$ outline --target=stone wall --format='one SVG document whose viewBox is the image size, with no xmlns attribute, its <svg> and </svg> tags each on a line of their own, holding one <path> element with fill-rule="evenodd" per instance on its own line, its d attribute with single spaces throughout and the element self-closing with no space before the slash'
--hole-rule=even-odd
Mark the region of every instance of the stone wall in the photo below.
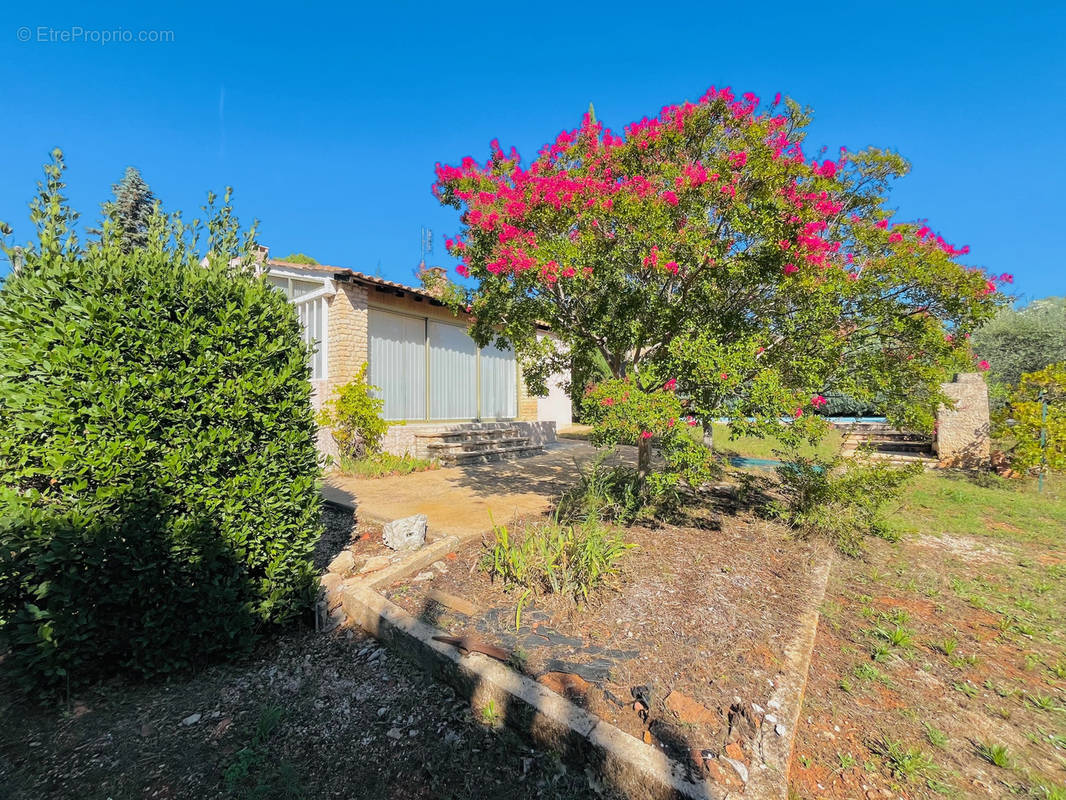
<svg viewBox="0 0 1066 800">
<path fill-rule="evenodd" d="M 963 373 L 956 376 L 954 382 L 942 384 L 941 388 L 953 402 L 953 407 L 942 405 L 937 412 L 936 449 L 941 466 L 970 468 L 986 466 L 989 462 L 991 445 L 988 388 L 981 373 Z"/>
<path fill-rule="evenodd" d="M 328 392 L 349 381 L 368 358 L 368 293 L 366 288 L 350 283 L 336 282 L 337 291 L 329 301 L 328 359 L 326 388 Z"/>
</svg>

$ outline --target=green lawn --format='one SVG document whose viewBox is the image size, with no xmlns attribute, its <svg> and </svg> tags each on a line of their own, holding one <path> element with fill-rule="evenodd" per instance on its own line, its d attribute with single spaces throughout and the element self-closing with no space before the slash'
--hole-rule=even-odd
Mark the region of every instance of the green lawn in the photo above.
<svg viewBox="0 0 1066 800">
<path fill-rule="evenodd" d="M 721 423 L 713 423 L 713 439 L 715 451 L 725 456 L 736 456 L 748 458 L 773 459 L 778 457 L 777 451 L 784 449 L 782 443 L 774 438 L 759 438 L 748 436 L 731 439 L 728 425 Z M 841 433 L 834 428 L 816 445 L 804 445 L 799 448 L 799 454 L 808 457 L 816 456 L 829 458 L 839 452 L 841 441 Z"/>
</svg>

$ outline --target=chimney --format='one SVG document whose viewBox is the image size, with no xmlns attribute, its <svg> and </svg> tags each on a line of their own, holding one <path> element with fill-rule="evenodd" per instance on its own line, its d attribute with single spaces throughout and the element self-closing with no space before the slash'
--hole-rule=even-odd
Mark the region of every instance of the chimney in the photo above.
<svg viewBox="0 0 1066 800">
<path fill-rule="evenodd" d="M 422 261 L 416 274 L 425 290 L 429 294 L 433 297 L 440 299 L 443 295 L 448 284 L 447 272 L 446 268 L 438 266 L 426 267 Z"/>
</svg>

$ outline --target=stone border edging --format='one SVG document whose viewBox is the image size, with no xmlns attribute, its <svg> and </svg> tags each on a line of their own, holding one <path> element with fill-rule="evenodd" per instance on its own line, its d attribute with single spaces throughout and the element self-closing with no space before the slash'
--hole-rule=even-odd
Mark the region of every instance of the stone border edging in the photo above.
<svg viewBox="0 0 1066 800">
<path fill-rule="evenodd" d="M 815 566 L 811 585 L 814 602 L 811 608 L 801 616 L 795 636 L 786 648 L 782 670 L 776 678 L 774 691 L 768 704 L 776 722 L 763 718 L 756 747 L 766 768 L 753 768 L 747 791 L 755 790 L 755 797 L 787 799 L 789 766 L 798 723 L 802 707 L 820 614 L 819 610 L 824 598 L 832 565 L 833 552 L 825 547 L 815 555 L 823 557 L 823 561 Z M 786 728 L 781 736 L 776 733 L 777 724 Z"/>
<path fill-rule="evenodd" d="M 639 792 L 641 798 L 699 800 L 724 800 L 758 797 L 748 792 L 741 795 L 708 782 L 693 782 L 686 777 L 685 769 L 656 748 L 649 746 L 584 710 L 544 686 L 480 653 L 461 655 L 455 648 L 432 639 L 442 632 L 417 619 L 364 584 L 344 587 L 341 600 L 348 618 L 417 665 L 447 683 L 471 701 L 472 707 L 485 709 L 491 702 L 508 724 L 539 744 L 598 765 L 600 773 L 624 790 Z"/>
<path fill-rule="evenodd" d="M 379 572 L 346 580 L 336 590 L 347 619 L 466 697 L 474 709 L 485 709 L 491 702 L 506 723 L 536 743 L 592 764 L 619 788 L 649 799 L 712 800 L 786 800 L 789 764 L 804 695 L 820 613 L 832 565 L 832 552 L 825 548 L 822 562 L 815 565 L 812 581 L 812 606 L 800 619 L 797 632 L 790 643 L 769 704 L 773 718 L 763 719 L 755 745 L 761 763 L 750 765 L 750 777 L 743 791 L 735 791 L 710 781 L 691 781 L 685 768 L 658 749 L 635 738 L 520 673 L 480 653 L 461 654 L 453 647 L 432 638 L 445 633 L 419 620 L 377 592 L 377 588 L 403 578 L 454 551 L 472 536 L 449 535 L 414 552 L 407 558 Z M 776 729 L 780 724 L 786 729 L 779 735 Z"/>
</svg>

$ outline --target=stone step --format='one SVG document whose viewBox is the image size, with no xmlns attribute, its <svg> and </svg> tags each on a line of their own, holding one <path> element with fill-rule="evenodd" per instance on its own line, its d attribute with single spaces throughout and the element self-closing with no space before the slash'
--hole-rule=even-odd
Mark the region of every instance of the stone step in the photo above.
<svg viewBox="0 0 1066 800">
<path fill-rule="evenodd" d="M 928 440 L 888 440 L 866 439 L 845 441 L 841 449 L 848 450 L 867 449 L 882 452 L 931 452 L 932 443 Z"/>
<path fill-rule="evenodd" d="M 489 448 L 519 445 L 528 446 L 530 441 L 528 436 L 520 436 L 517 435 L 484 440 L 431 441 L 425 445 L 428 452 L 436 457 L 451 453 L 474 452 Z"/>
<path fill-rule="evenodd" d="M 897 465 L 905 465 L 915 463 L 920 463 L 928 469 L 937 466 L 939 462 L 936 456 L 927 454 L 892 452 L 872 452 L 867 455 L 870 459 Z"/>
<path fill-rule="evenodd" d="M 524 445 L 490 448 L 468 452 L 450 453 L 440 456 L 439 463 L 443 466 L 461 466 L 483 464 L 504 460 L 510 460 L 538 455 L 545 452 L 543 447 L 525 444 Z"/>
<path fill-rule="evenodd" d="M 415 438 L 423 442 L 426 446 L 430 446 L 433 442 L 492 442 L 518 435 L 518 430 L 513 427 L 503 427 L 499 428 L 483 428 L 455 429 L 423 434 L 415 434 Z"/>
</svg>

